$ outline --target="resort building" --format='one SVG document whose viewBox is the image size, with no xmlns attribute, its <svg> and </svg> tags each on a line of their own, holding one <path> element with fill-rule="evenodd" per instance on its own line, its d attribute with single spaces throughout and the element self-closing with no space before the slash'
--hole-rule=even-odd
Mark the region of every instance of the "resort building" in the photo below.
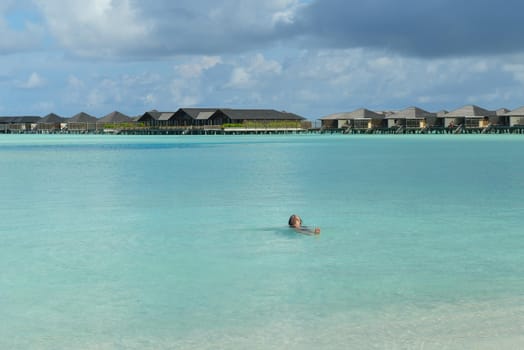
<svg viewBox="0 0 524 350">
<path fill-rule="evenodd" d="M 208 118 L 208 125 L 217 125 L 232 124 L 241 125 L 245 127 L 261 127 L 261 128 L 273 126 L 275 127 L 279 126 L 285 128 L 301 128 L 301 122 L 305 120 L 305 118 L 292 113 L 276 111 L 277 110 L 263 109 L 258 110 L 254 109 L 219 109 Z"/>
<path fill-rule="evenodd" d="M 96 123 L 96 130 L 102 130 L 107 133 L 114 133 L 118 132 L 122 128 L 133 126 L 134 127 L 136 123 L 134 122 L 132 118 L 118 111 L 114 111 L 99 119 Z"/>
<path fill-rule="evenodd" d="M 137 134 L 198 134 L 263 133 L 327 132 L 336 133 L 444 133 L 524 133 L 524 106 L 512 111 L 502 108 L 492 111 L 473 105 L 467 105 L 450 112 L 444 110 L 434 113 L 418 107 L 411 107 L 398 111 L 374 111 L 364 108 L 357 109 L 351 112 L 336 113 L 319 118 L 322 128 L 313 128 L 311 122 L 303 117 L 293 113 L 271 109 L 192 108 L 180 108 L 174 112 L 170 111 L 163 112 L 152 110 L 133 118 L 118 111 L 114 111 L 99 119 L 84 112 L 79 113 L 68 119 L 52 113 L 42 118 L 35 116 L 20 116 L 0 117 L 0 133 L 114 133 Z"/>
<path fill-rule="evenodd" d="M 497 116 L 495 112 L 484 109 L 475 105 L 467 105 L 455 110 L 448 113 L 444 115 L 444 126 L 456 126 L 461 125 L 467 128 L 486 128 L 490 123 L 490 117 L 495 117 Z"/>
<path fill-rule="evenodd" d="M 84 112 L 80 112 L 69 119 L 66 119 L 62 124 L 62 128 L 71 131 L 78 131 L 80 132 L 93 131 L 97 129 L 97 125 L 98 119 L 95 117 Z"/>
<path fill-rule="evenodd" d="M 175 112 L 173 118 L 173 126 L 181 126 L 185 127 L 192 126 L 202 126 L 209 125 L 208 121 L 211 115 L 212 115 L 219 109 L 215 108 L 181 108 Z"/>
<path fill-rule="evenodd" d="M 61 130 L 61 124 L 65 122 L 66 119 L 54 113 L 50 113 L 37 121 L 37 129 L 40 130 L 44 130 L 48 132 L 52 132 L 56 131 Z"/>
<path fill-rule="evenodd" d="M 509 118 L 509 126 L 512 127 L 519 126 L 523 126 L 524 124 L 524 106 L 521 107 L 516 109 L 507 113 L 507 114 Z"/>
<path fill-rule="evenodd" d="M 174 112 L 160 112 L 155 110 L 147 112 L 137 119 L 136 121 L 150 127 L 209 127 L 216 126 L 220 127 L 224 124 L 247 124 L 267 125 L 270 123 L 291 123 L 296 127 L 305 119 L 295 114 L 273 110 L 251 109 L 235 109 L 181 108 Z"/>
<path fill-rule="evenodd" d="M 132 118 L 118 111 L 114 111 L 101 118 L 97 121 L 97 123 L 102 124 L 117 124 L 128 123 L 132 122 Z"/>
<path fill-rule="evenodd" d="M 508 109 L 504 108 L 499 108 L 501 109 L 496 110 L 494 116 L 489 117 L 490 124 L 494 126 L 509 126 L 509 120 L 510 118 L 508 114 L 510 112 Z"/>
<path fill-rule="evenodd" d="M 153 127 L 158 126 L 158 120 L 160 116 L 162 113 L 156 110 L 153 110 L 146 112 L 141 116 L 139 117 L 134 121 L 146 127 Z"/>
<path fill-rule="evenodd" d="M 372 111 L 364 108 L 360 108 L 351 112 L 333 114 L 320 118 L 322 128 L 332 128 L 341 129 L 345 128 L 356 129 L 370 129 L 387 127 L 385 120 L 385 114 Z"/>
<path fill-rule="evenodd" d="M 437 114 L 429 112 L 417 107 L 408 107 L 408 108 L 390 115 L 385 118 L 388 122 L 388 127 L 394 127 L 417 128 L 424 129 L 430 127 L 437 126 Z"/>
<path fill-rule="evenodd" d="M 35 129 L 38 121 L 41 118 L 37 116 L 11 116 L 9 117 L 0 117 L 0 131 L 5 132 L 29 132 Z"/>
</svg>

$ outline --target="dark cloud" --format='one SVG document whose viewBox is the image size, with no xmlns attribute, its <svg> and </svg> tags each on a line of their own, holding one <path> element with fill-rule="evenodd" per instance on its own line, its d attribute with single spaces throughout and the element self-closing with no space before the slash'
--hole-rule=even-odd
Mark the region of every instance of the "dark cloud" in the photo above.
<svg viewBox="0 0 524 350">
<path fill-rule="evenodd" d="M 524 51 L 524 27 L 521 19 L 524 12 L 524 2 L 517 0 L 498 1 L 490 0 L 467 1 L 461 0 L 368 0 L 364 1 L 344 0 L 318 0 L 303 8 L 298 14 L 296 23 L 289 30 L 320 47 L 341 48 L 361 47 L 387 49 L 404 54 L 427 57 L 482 55 L 491 55 Z"/>
<path fill-rule="evenodd" d="M 144 48 L 154 55 L 173 54 L 216 54 L 245 52 L 254 49 L 262 49 L 266 48 L 279 39 L 279 33 L 273 19 L 274 14 L 280 10 L 286 10 L 286 5 L 269 5 L 263 2 L 230 0 L 218 2 L 208 0 L 192 1 L 185 0 L 176 2 L 166 1 L 158 1 L 151 5 L 147 3 L 136 3 L 135 6 L 141 17 L 147 19 L 152 23 L 148 42 L 141 43 L 140 47 L 132 47 L 140 51 Z"/>
</svg>

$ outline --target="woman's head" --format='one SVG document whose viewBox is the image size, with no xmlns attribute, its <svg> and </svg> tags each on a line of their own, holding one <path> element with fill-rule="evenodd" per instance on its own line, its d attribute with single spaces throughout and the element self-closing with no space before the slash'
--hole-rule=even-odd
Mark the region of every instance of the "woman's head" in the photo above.
<svg viewBox="0 0 524 350">
<path fill-rule="evenodd" d="M 296 227 L 300 227 L 302 222 L 301 218 L 297 215 L 293 214 L 294 215 L 291 215 L 288 222 L 289 226 Z"/>
</svg>

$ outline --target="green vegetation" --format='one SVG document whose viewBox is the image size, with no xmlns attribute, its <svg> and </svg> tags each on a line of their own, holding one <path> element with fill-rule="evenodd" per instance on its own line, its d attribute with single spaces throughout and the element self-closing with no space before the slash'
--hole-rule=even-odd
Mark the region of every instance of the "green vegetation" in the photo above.
<svg viewBox="0 0 524 350">
<path fill-rule="evenodd" d="M 241 128 L 246 127 L 242 124 L 228 123 L 222 125 L 223 128 Z"/>
<path fill-rule="evenodd" d="M 105 124 L 102 126 L 106 129 L 125 129 L 144 128 L 146 125 L 142 122 L 138 123 L 132 122 L 127 122 L 125 123 L 111 123 Z"/>
</svg>

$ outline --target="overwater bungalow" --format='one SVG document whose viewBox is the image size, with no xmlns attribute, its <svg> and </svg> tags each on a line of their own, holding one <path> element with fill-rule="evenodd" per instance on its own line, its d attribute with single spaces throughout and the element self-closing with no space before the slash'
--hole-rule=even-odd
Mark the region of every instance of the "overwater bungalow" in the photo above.
<svg viewBox="0 0 524 350">
<path fill-rule="evenodd" d="M 0 131 L 4 133 L 9 132 L 31 132 L 36 129 L 37 123 L 41 118 L 38 116 L 12 116 L 8 117 L 0 117 Z"/>
<path fill-rule="evenodd" d="M 387 127 L 384 114 L 378 113 L 365 108 L 361 108 L 351 112 L 339 113 L 333 114 L 320 118 L 322 128 L 333 129 L 343 129 L 368 130 L 378 128 L 383 128 Z"/>
<path fill-rule="evenodd" d="M 511 111 L 505 108 L 500 108 L 495 111 L 495 115 L 489 117 L 490 124 L 496 126 L 509 126 L 510 124 L 509 120 L 510 118 L 508 114 Z"/>
<path fill-rule="evenodd" d="M 61 125 L 66 119 L 54 113 L 49 113 L 51 114 L 48 114 L 42 118 L 37 122 L 37 129 L 41 131 L 45 131 L 50 132 L 58 131 L 61 129 Z"/>
<path fill-rule="evenodd" d="M 507 114 L 509 118 L 509 126 L 511 127 L 515 127 L 520 126 L 524 127 L 524 106 L 523 106 L 519 108 L 518 108 L 507 113 Z"/>
<path fill-rule="evenodd" d="M 93 131 L 97 129 L 98 118 L 95 117 L 84 112 L 81 112 L 66 120 L 61 124 L 69 131 L 76 131 L 80 132 Z"/>
<path fill-rule="evenodd" d="M 345 112 L 341 113 L 338 113 L 332 114 L 319 118 L 321 122 L 321 128 L 326 129 L 341 129 L 345 127 L 349 127 L 350 123 L 349 112 L 345 113 Z"/>
<path fill-rule="evenodd" d="M 407 129 L 424 129 L 429 127 L 440 126 L 437 117 L 436 113 L 432 113 L 417 107 L 408 107 L 408 108 L 392 114 L 386 117 L 386 120 L 388 120 L 388 126 L 391 127 L 395 126 L 404 127 Z"/>
<path fill-rule="evenodd" d="M 115 132 L 119 129 L 129 127 L 135 124 L 132 119 L 132 118 L 118 111 L 114 111 L 101 118 L 97 122 L 97 128 L 102 128 L 106 132 Z"/>
<path fill-rule="evenodd" d="M 122 123 L 128 123 L 132 121 L 132 118 L 118 111 L 113 111 L 98 120 L 98 123 L 106 124 L 109 123 L 115 124 Z"/>
<path fill-rule="evenodd" d="M 482 108 L 475 105 L 468 105 L 457 109 L 448 113 L 444 116 L 444 120 L 445 126 L 455 126 L 462 125 L 466 128 L 486 128 L 490 123 L 490 117 L 496 117 L 496 113 Z"/>
</svg>

